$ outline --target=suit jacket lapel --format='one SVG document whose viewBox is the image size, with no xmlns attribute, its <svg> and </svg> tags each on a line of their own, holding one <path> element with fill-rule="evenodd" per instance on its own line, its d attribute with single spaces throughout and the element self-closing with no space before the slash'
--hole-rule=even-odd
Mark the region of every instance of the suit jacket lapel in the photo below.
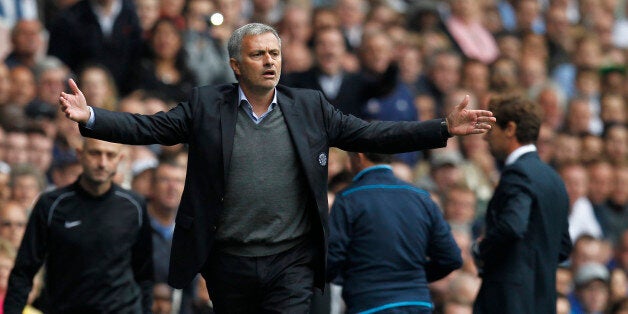
<svg viewBox="0 0 628 314">
<path fill-rule="evenodd" d="M 221 137 L 222 136 L 223 166 L 223 177 L 225 185 L 226 186 L 227 179 L 230 166 L 230 159 L 232 155 L 238 107 L 238 89 L 236 85 L 233 91 L 228 92 L 223 99 L 220 105 Z"/>
<path fill-rule="evenodd" d="M 302 120 L 302 115 L 300 115 L 300 107 L 295 104 L 293 100 L 278 91 L 278 104 L 283 112 L 284 118 L 291 136 L 292 141 L 296 148 L 298 155 L 305 170 L 307 176 L 309 167 L 311 163 L 307 161 L 309 154 L 309 147 L 307 143 L 305 124 Z"/>
</svg>

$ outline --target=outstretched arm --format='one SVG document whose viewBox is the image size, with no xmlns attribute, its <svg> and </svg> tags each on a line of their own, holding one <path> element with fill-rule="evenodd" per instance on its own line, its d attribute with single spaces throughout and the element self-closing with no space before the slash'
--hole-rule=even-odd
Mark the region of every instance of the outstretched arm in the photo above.
<svg viewBox="0 0 628 314">
<path fill-rule="evenodd" d="M 484 110 L 472 110 L 466 109 L 469 103 L 469 97 L 467 94 L 462 102 L 454 108 L 454 110 L 446 117 L 449 133 L 452 135 L 460 135 L 479 134 L 484 133 L 491 129 L 490 123 L 497 121 L 493 116 L 492 112 Z"/>
<path fill-rule="evenodd" d="M 62 112 L 66 115 L 66 117 L 76 122 L 83 124 L 87 123 L 89 119 L 91 114 L 89 109 L 87 105 L 87 102 L 83 94 L 73 79 L 69 79 L 69 85 L 72 93 L 68 94 L 69 93 L 62 92 L 60 96 L 60 104 Z"/>
</svg>

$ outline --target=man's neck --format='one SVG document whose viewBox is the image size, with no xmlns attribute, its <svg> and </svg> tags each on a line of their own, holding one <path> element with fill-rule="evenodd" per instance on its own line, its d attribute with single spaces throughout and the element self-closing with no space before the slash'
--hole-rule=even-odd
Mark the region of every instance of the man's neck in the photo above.
<svg viewBox="0 0 628 314">
<path fill-rule="evenodd" d="M 241 85 L 240 85 L 244 94 L 251 105 L 255 114 L 259 116 L 266 112 L 271 104 L 274 94 L 274 89 L 270 90 L 261 90 L 249 89 Z"/>
<path fill-rule="evenodd" d="M 147 209 L 150 216 L 154 218 L 158 223 L 164 226 L 169 226 L 173 224 L 175 220 L 176 214 L 172 211 L 166 208 L 157 205 L 153 203 L 149 203 Z"/>
<path fill-rule="evenodd" d="M 110 180 L 104 183 L 99 183 L 93 182 L 84 177 L 80 177 L 82 178 L 79 181 L 79 185 L 92 196 L 100 196 L 106 193 L 111 188 L 112 184 Z"/>
</svg>

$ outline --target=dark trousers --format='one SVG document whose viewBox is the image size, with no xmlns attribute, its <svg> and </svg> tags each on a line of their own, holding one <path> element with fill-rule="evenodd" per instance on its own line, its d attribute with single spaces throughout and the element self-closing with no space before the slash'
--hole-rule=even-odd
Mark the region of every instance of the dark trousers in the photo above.
<svg viewBox="0 0 628 314">
<path fill-rule="evenodd" d="M 313 283 L 314 273 L 312 265 L 314 258 L 314 251 L 312 243 L 308 242 L 297 246 L 284 252 L 274 255 L 259 257 L 245 257 L 230 255 L 219 251 L 213 252 L 202 274 L 206 280 L 209 293 L 216 313 L 288 313 L 293 314 L 308 313 L 313 290 Z"/>
</svg>

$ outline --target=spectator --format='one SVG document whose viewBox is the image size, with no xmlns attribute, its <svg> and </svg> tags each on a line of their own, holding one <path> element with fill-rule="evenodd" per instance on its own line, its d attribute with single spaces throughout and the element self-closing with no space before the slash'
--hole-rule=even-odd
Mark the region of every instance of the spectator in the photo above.
<svg viewBox="0 0 628 314">
<path fill-rule="evenodd" d="M 38 201 L 29 220 L 16 263 L 9 280 L 9 288 L 4 303 L 4 310 L 9 313 L 20 313 L 24 307 L 33 284 L 33 278 L 42 265 L 46 264 L 45 287 L 49 310 L 65 312 L 108 312 L 151 313 L 153 272 L 151 255 L 152 247 L 149 222 L 143 199 L 111 183 L 121 157 L 120 151 L 122 145 L 87 139 L 83 147 L 77 153 L 85 172 L 73 185 L 45 193 Z"/>
<path fill-rule="evenodd" d="M 28 151 L 28 162 L 44 175 L 48 173 L 52 164 L 53 158 L 53 148 L 54 142 L 52 138 L 48 137 L 44 130 L 39 128 L 31 128 L 26 131 L 28 137 L 29 143 L 27 151 Z"/>
<path fill-rule="evenodd" d="M 70 7 L 61 11 L 50 27 L 49 54 L 57 57 L 70 67 L 74 72 L 78 72 L 82 67 L 91 62 L 99 62 L 109 69 L 116 81 L 116 85 L 120 87 L 122 95 L 128 93 L 130 75 L 136 71 L 141 47 L 141 28 L 131 0 L 104 0 L 102 1 L 81 1 Z"/>
<path fill-rule="evenodd" d="M 186 61 L 190 69 L 194 74 L 196 81 L 198 85 L 209 85 L 230 83 L 235 82 L 235 78 L 231 70 L 228 65 L 228 56 L 226 40 L 224 33 L 231 33 L 233 30 L 229 24 L 224 21 L 219 25 L 214 25 L 208 26 L 207 18 L 216 10 L 210 0 L 193 0 L 188 3 L 186 15 L 188 22 L 188 26 L 183 35 L 183 42 L 185 53 Z"/>
<path fill-rule="evenodd" d="M 337 196 L 330 214 L 330 244 L 328 262 L 328 280 L 341 280 L 343 287 L 342 297 L 347 305 L 347 313 L 373 312 L 402 307 L 424 311 L 432 308 L 431 299 L 426 285 L 445 276 L 462 265 L 460 252 L 438 208 L 426 192 L 401 181 L 394 177 L 388 164 L 390 156 L 376 154 L 350 153 L 351 167 L 355 175 L 354 182 Z M 388 256 L 385 260 L 377 256 Z"/>
<path fill-rule="evenodd" d="M 472 0 L 455 0 L 449 2 L 451 15 L 444 21 L 447 30 L 459 48 L 466 58 L 478 60 L 485 64 L 491 64 L 499 55 L 499 50 L 493 35 L 482 25 L 483 13 L 480 7 L 480 3 Z"/>
<path fill-rule="evenodd" d="M 135 5 L 140 26 L 142 30 L 142 39 L 147 39 L 150 34 L 150 31 L 153 27 L 155 23 L 158 19 L 160 15 L 161 0 L 134 0 Z"/>
<path fill-rule="evenodd" d="M 470 99 L 465 98 L 447 119 L 424 122 L 366 122 L 335 110 L 319 92 L 277 85 L 281 72 L 281 51 L 280 40 L 275 30 L 267 25 L 252 23 L 238 28 L 229 40 L 230 66 L 238 78 L 240 84 L 194 89 L 188 102 L 181 102 L 174 110 L 150 116 L 135 115 L 88 107 L 82 93 L 73 80 L 68 81 L 73 92 L 61 94 L 62 108 L 67 117 L 84 126 L 81 130 L 87 135 L 135 144 L 159 143 L 163 144 L 188 143 L 190 154 L 186 185 L 177 219 L 176 235 L 173 241 L 169 283 L 176 287 L 186 286 L 199 271 L 204 275 L 216 309 L 252 311 L 281 307 L 288 311 L 305 312 L 312 294 L 312 287 L 322 288 L 325 274 L 325 229 L 327 216 L 326 171 L 328 146 L 395 153 L 445 145 L 450 135 L 480 134 L 487 131 L 495 120 L 488 111 L 465 109 Z M 278 272 L 282 279 L 269 285 L 253 268 L 234 266 L 241 263 L 251 265 L 261 263 Z M 223 147 L 225 152 L 232 152 L 231 162 L 227 172 L 221 163 Z M 288 301 L 282 297 L 287 288 L 296 297 Z M 313 161 L 304 152 L 313 149 L 319 152 Z M 230 284 L 236 278 L 246 284 L 235 287 Z M 206 106 L 198 105 L 207 97 L 212 101 Z M 300 140 L 305 133 L 314 137 L 307 141 Z M 219 117 L 222 123 L 206 123 Z M 272 183 L 255 182 L 271 178 Z M 266 226 L 258 225 L 260 220 L 269 222 Z M 191 250 L 188 243 L 200 243 Z M 215 191 L 205 187 L 219 185 Z M 230 104 L 239 104 L 223 111 Z M 228 145 L 234 138 L 237 144 Z"/>
<path fill-rule="evenodd" d="M 44 44 L 43 32 L 44 30 L 40 21 L 36 19 L 20 19 L 14 26 L 11 33 L 11 39 L 12 49 L 11 51 L 4 61 L 10 69 L 18 65 L 25 66 L 29 68 L 34 69 L 39 58 L 43 52 Z"/>
<path fill-rule="evenodd" d="M 556 306 L 555 275 L 558 264 L 566 260 L 572 247 L 568 230 L 569 198 L 559 175 L 548 165 L 540 161 L 534 144 L 537 140 L 541 124 L 542 110 L 540 105 L 524 98 L 509 96 L 491 98 L 489 105 L 497 119 L 493 129 L 485 135 L 492 154 L 498 161 L 504 163 L 500 179 L 486 212 L 484 235 L 474 245 L 473 252 L 482 280 L 482 285 L 474 306 L 474 312 L 479 313 L 505 312 L 510 313 L 546 313 L 555 311 Z M 545 291 L 541 295 L 536 291 Z M 530 254 L 536 257 L 529 259 Z"/>
<path fill-rule="evenodd" d="M 28 136 L 23 129 L 8 129 L 6 133 L 4 141 L 4 147 L 5 151 L 4 160 L 9 166 L 16 166 L 20 164 L 28 163 L 28 149 L 29 141 Z"/>
<path fill-rule="evenodd" d="M 570 211 L 569 214 L 569 233 L 572 241 L 575 241 L 581 234 L 588 234 L 598 238 L 602 238 L 604 234 L 598 219 L 596 218 L 592 203 L 587 197 L 589 187 L 589 183 L 586 168 L 578 162 L 573 162 L 560 165 L 558 171 L 564 182 L 569 196 Z"/>
<path fill-rule="evenodd" d="M 427 94 L 435 99 L 437 116 L 444 116 L 444 108 L 445 96 L 452 91 L 459 87 L 461 77 L 462 61 L 460 55 L 453 51 L 448 50 L 446 51 L 438 51 L 433 55 L 426 55 L 430 59 L 426 61 L 428 66 L 427 72 L 427 76 L 420 80 L 418 90 L 420 94 Z"/>
<path fill-rule="evenodd" d="M 161 18 L 155 24 L 148 39 L 149 51 L 147 58 L 142 59 L 135 77 L 134 87 L 138 89 L 143 89 L 158 94 L 169 104 L 187 100 L 187 96 L 195 84 L 194 78 L 186 63 L 184 56 L 182 37 L 181 33 L 173 20 L 166 18 Z"/>
<path fill-rule="evenodd" d="M 11 86 L 12 82 L 10 72 L 8 68 L 4 63 L 0 62 L 0 113 L 6 109 L 4 107 L 8 105 L 10 100 L 11 92 L 12 88 Z"/>
<path fill-rule="evenodd" d="M 605 128 L 604 132 L 602 135 L 604 142 L 605 152 L 611 162 L 615 165 L 621 165 L 625 163 L 628 158 L 628 127 L 624 124 L 611 124 Z"/>
<path fill-rule="evenodd" d="M 457 225 L 465 227 L 470 230 L 475 219 L 476 197 L 474 192 L 469 188 L 460 184 L 451 186 L 445 193 L 443 212 L 445 220 L 451 225 Z"/>
<path fill-rule="evenodd" d="M 348 72 L 343 69 L 343 61 L 346 56 L 346 45 L 339 29 L 328 28 L 319 30 L 314 34 L 314 54 L 315 64 L 312 68 L 305 72 L 288 74 L 284 78 L 286 85 L 295 87 L 315 89 L 321 91 L 329 102 L 344 113 L 359 116 L 363 116 L 363 106 L 367 92 L 366 88 L 361 82 L 361 78 L 358 74 Z"/>
<path fill-rule="evenodd" d="M 0 237 L 10 242 L 16 251 L 19 247 L 24 234 L 28 217 L 27 216 L 26 209 L 21 204 L 14 202 L 9 202 L 0 206 Z"/>
<path fill-rule="evenodd" d="M 9 102 L 18 108 L 22 109 L 25 108 L 28 103 L 35 99 L 37 92 L 35 77 L 32 70 L 25 66 L 19 65 L 14 67 L 10 70 L 11 76 L 11 89 Z"/>
<path fill-rule="evenodd" d="M 46 187 L 46 180 L 44 174 L 30 164 L 21 164 L 12 168 L 10 185 L 11 187 L 11 199 L 15 201 L 25 208 L 29 214 L 38 196 Z"/>
<path fill-rule="evenodd" d="M 571 308 L 574 313 L 597 314 L 605 313 L 609 305 L 609 273 L 603 264 L 595 263 L 591 263 L 580 266 L 574 278 L 575 287 L 575 298 L 571 298 Z"/>
<path fill-rule="evenodd" d="M 58 100 L 60 93 L 64 91 L 66 87 L 66 82 L 70 75 L 69 68 L 55 57 L 45 57 L 38 62 L 34 68 L 36 80 L 37 93 L 36 98 L 27 105 L 25 112 L 28 117 L 34 119 L 39 116 L 43 116 L 52 120 L 56 117 Z"/>
<path fill-rule="evenodd" d="M 88 102 L 92 106 L 112 110 L 117 110 L 118 100 L 118 90 L 113 77 L 109 70 L 100 64 L 93 64 L 84 66 L 79 75 L 79 80 L 82 84 L 85 96 Z"/>
</svg>

